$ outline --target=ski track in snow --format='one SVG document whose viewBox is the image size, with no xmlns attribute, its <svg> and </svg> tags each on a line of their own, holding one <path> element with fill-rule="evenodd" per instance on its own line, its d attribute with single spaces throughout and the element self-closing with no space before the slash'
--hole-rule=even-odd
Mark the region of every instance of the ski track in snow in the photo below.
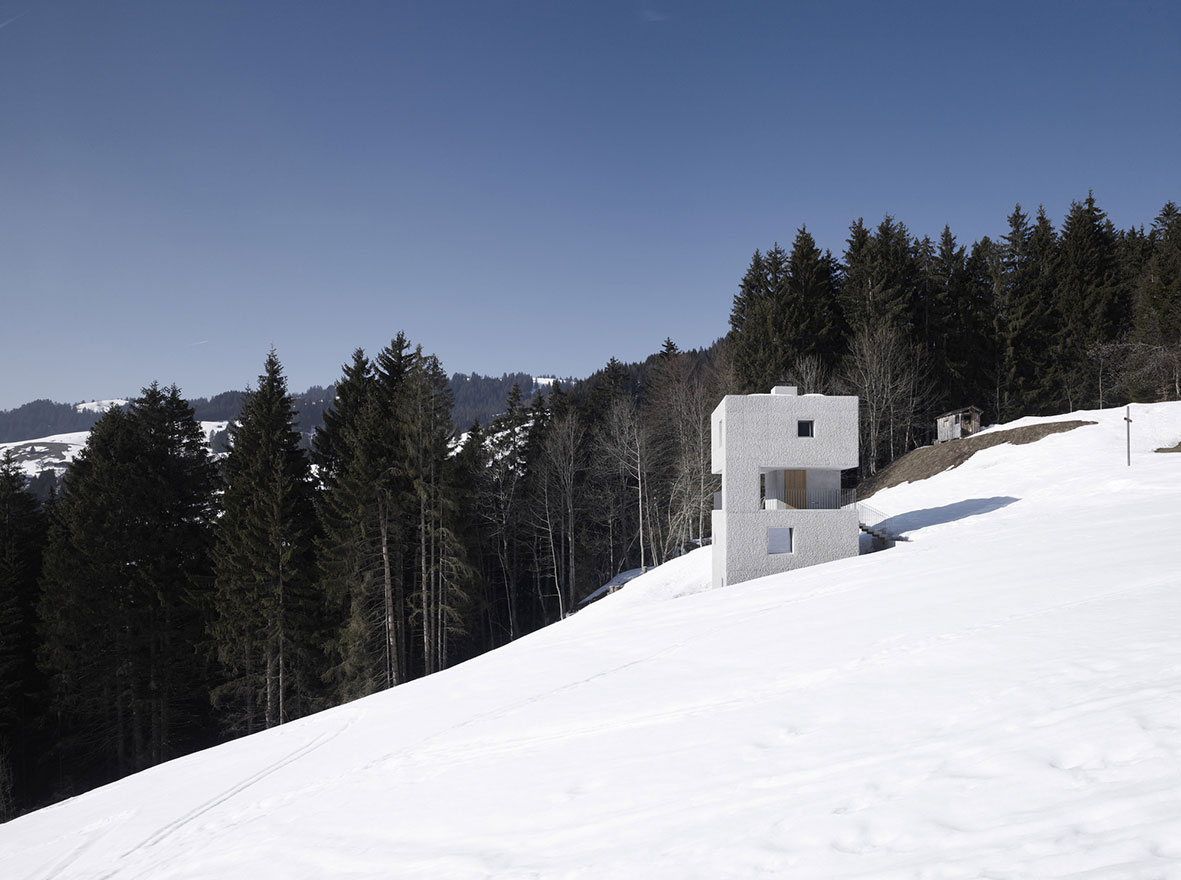
<svg viewBox="0 0 1181 880">
<path fill-rule="evenodd" d="M 152 835 L 122 855 L 120 859 L 126 859 L 139 852 L 153 848 L 176 832 L 260 782 L 292 764 L 306 757 L 347 732 L 365 714 L 363 710 L 354 714 L 343 724 L 333 731 L 324 733 L 319 736 L 203 803 L 178 819 L 163 826 Z M 149 876 L 160 867 L 161 863 L 156 863 L 134 877 Z M 118 875 L 121 871 L 117 869 L 103 876 L 102 880 Z"/>
<path fill-rule="evenodd" d="M 313 740 L 207 801 L 180 818 L 164 826 L 147 839 L 123 854 L 122 858 L 126 858 L 136 851 L 153 847 L 176 831 L 245 790 L 290 764 L 309 754 L 342 734 L 356 721 L 355 717 L 333 733 L 320 735 Z"/>
<path fill-rule="evenodd" d="M 50 867 L 46 873 L 40 875 L 41 880 L 54 880 L 103 838 L 112 832 L 118 824 L 130 817 L 131 812 L 126 812 L 81 830 L 77 833 L 85 835 L 82 841 L 57 862 Z"/>
</svg>

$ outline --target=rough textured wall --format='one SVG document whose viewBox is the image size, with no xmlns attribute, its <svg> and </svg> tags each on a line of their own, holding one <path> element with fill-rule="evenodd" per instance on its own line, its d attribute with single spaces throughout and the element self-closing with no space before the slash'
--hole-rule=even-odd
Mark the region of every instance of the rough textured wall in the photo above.
<svg viewBox="0 0 1181 880">
<path fill-rule="evenodd" d="M 734 512 L 729 516 L 721 553 L 715 540 L 715 560 L 725 558 L 725 584 L 733 584 L 759 577 L 857 555 L 859 551 L 859 535 L 857 511 L 855 507 L 833 510 L 785 510 Z M 789 554 L 768 555 L 767 550 L 767 528 L 793 528 L 793 552 Z M 722 586 L 721 582 L 715 563 L 715 586 Z"/>
<path fill-rule="evenodd" d="M 839 471 L 858 465 L 858 398 L 849 396 L 797 395 L 767 395 L 726 396 L 712 414 L 712 470 L 723 475 L 722 510 L 714 512 L 714 585 L 731 584 L 756 577 L 857 554 L 858 537 L 856 510 L 760 510 L 759 474 L 770 469 L 805 469 L 809 471 L 809 491 L 839 487 Z M 790 554 L 767 555 L 767 527 L 793 527 L 795 550 Z M 813 437 L 798 437 L 798 421 L 813 421 Z"/>
</svg>

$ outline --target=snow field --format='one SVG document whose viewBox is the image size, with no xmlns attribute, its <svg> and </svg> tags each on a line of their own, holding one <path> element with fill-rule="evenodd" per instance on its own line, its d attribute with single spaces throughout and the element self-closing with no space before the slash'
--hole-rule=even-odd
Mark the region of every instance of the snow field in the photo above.
<svg viewBox="0 0 1181 880">
<path fill-rule="evenodd" d="M 30 440 L 0 443 L 0 458 L 8 449 L 12 452 L 26 476 L 32 478 L 44 470 L 54 470 L 60 475 L 66 471 L 69 465 L 85 447 L 90 435 L 88 430 L 61 434 Z M 208 444 L 215 433 L 226 429 L 229 423 L 225 421 L 204 421 L 199 423 Z"/>
<path fill-rule="evenodd" d="M 1181 457 L 1150 452 L 1181 439 L 1181 403 L 1132 407 L 1133 465 L 1125 466 L 1123 409 L 1070 415 L 1099 422 L 1027 445 L 984 449 L 954 471 L 878 493 L 871 501 L 913 540 L 892 550 L 711 591 L 709 547 L 663 565 L 569 619 L 454 669 L 277 729 L 169 763 L 0 827 L 0 864 L 5 878 L 387 877 L 700 878 L 775 876 L 809 878 L 1181 878 Z"/>
<path fill-rule="evenodd" d="M 74 405 L 77 412 L 103 412 L 109 408 L 126 406 L 129 402 L 127 399 L 106 399 L 79 403 Z"/>
</svg>

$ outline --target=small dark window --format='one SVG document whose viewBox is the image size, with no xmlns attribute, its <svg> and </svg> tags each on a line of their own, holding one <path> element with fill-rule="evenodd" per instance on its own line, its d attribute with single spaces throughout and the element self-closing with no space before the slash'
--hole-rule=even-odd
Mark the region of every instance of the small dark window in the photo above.
<svg viewBox="0 0 1181 880">
<path fill-rule="evenodd" d="M 814 421 L 810 420 L 798 420 L 798 437 L 814 437 Z"/>
</svg>

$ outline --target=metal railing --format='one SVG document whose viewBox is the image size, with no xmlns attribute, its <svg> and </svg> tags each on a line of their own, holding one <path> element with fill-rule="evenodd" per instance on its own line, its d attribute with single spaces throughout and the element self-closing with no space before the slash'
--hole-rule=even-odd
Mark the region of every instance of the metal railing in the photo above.
<svg viewBox="0 0 1181 880">
<path fill-rule="evenodd" d="M 830 510 L 840 509 L 856 503 L 856 489 L 831 489 L 811 490 L 788 490 L 783 500 L 773 499 L 764 499 L 763 509 L 787 509 Z"/>
<path fill-rule="evenodd" d="M 883 521 L 888 518 L 886 514 L 879 510 L 863 502 L 857 504 L 858 514 L 860 522 L 867 525 L 874 525 Z"/>
<path fill-rule="evenodd" d="M 881 511 L 862 502 L 856 505 L 858 516 L 858 521 L 860 529 L 875 538 L 875 550 L 890 546 L 899 541 L 907 542 L 911 540 L 901 532 L 889 525 L 889 517 Z"/>
</svg>

